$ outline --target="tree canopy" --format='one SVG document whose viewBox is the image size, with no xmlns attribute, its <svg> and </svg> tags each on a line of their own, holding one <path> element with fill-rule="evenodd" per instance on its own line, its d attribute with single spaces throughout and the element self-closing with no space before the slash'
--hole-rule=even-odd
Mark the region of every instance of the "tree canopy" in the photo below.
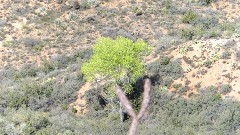
<svg viewBox="0 0 240 135">
<path fill-rule="evenodd" d="M 99 78 L 109 79 L 115 82 L 122 81 L 126 79 L 130 82 L 134 82 L 137 78 L 141 77 L 144 73 L 144 65 L 142 62 L 142 56 L 146 54 L 149 50 L 150 48 L 147 43 L 142 40 L 137 40 L 139 41 L 134 42 L 129 39 L 122 37 L 118 37 L 114 40 L 106 37 L 102 37 L 97 40 L 95 45 L 93 47 L 93 54 L 89 61 L 83 64 L 81 70 L 87 80 L 90 81 L 94 79 Z"/>
</svg>

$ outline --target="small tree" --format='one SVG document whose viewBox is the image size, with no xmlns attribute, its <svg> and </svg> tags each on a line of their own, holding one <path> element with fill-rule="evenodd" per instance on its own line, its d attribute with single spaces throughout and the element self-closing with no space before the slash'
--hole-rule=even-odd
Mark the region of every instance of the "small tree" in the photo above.
<svg viewBox="0 0 240 135">
<path fill-rule="evenodd" d="M 93 55 L 88 62 L 84 63 L 82 66 L 81 70 L 85 77 L 88 81 L 92 81 L 94 79 L 103 79 L 112 81 L 116 84 L 120 84 L 124 87 L 125 93 L 130 93 L 132 89 L 131 88 L 131 84 L 136 81 L 139 77 L 143 76 L 144 72 L 144 65 L 143 65 L 141 56 L 145 55 L 149 50 L 149 47 L 147 43 L 141 40 L 134 42 L 128 39 L 123 37 L 119 37 L 114 40 L 113 40 L 109 38 L 102 37 L 104 38 L 99 38 L 96 43 L 93 47 Z"/>
<path fill-rule="evenodd" d="M 81 69 L 87 80 L 90 81 L 94 79 L 105 78 L 103 79 L 113 81 L 117 85 L 115 89 L 116 94 L 120 101 L 120 111 L 119 109 L 121 121 L 123 120 L 122 115 L 122 103 L 125 108 L 127 112 L 132 118 L 132 123 L 129 130 L 129 135 L 135 135 L 139 119 L 142 117 L 146 110 L 150 99 L 149 93 L 151 84 L 149 79 L 146 80 L 144 86 L 144 92 L 142 106 L 138 114 L 135 113 L 129 101 L 122 90 L 118 85 L 120 84 L 124 87 L 125 93 L 130 93 L 132 89 L 131 88 L 131 84 L 144 74 L 144 66 L 142 62 L 142 56 L 148 52 L 150 48 L 145 42 L 141 40 L 136 42 L 130 40 L 122 37 L 118 37 L 115 41 L 109 38 L 102 38 L 98 39 L 96 43 L 93 47 L 93 55 L 88 62 L 84 63 Z"/>
</svg>

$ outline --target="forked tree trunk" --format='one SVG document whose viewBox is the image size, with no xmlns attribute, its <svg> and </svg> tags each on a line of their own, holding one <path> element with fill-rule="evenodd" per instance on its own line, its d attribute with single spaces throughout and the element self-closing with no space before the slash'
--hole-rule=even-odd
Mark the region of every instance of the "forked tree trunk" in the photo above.
<svg viewBox="0 0 240 135">
<path fill-rule="evenodd" d="M 126 110 L 129 116 L 131 116 L 132 120 L 132 122 L 129 128 L 129 135 L 135 135 L 139 121 L 142 117 L 146 111 L 148 106 L 148 104 L 150 100 L 150 95 L 149 95 L 151 87 L 151 83 L 150 79 L 146 79 L 144 82 L 144 86 L 143 99 L 141 108 L 137 116 L 133 108 L 128 99 L 125 95 L 122 89 L 117 85 L 116 88 L 116 94 L 118 97 L 120 101 L 120 104 L 122 104 Z"/>
</svg>

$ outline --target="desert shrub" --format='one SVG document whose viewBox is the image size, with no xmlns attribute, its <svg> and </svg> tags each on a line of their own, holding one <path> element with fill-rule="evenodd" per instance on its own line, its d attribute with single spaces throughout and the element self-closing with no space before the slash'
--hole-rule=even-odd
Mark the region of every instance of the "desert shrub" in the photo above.
<svg viewBox="0 0 240 135">
<path fill-rule="evenodd" d="M 166 9 L 170 9 L 172 5 L 172 0 L 165 0 L 164 2 L 163 0 L 163 5 Z"/>
<path fill-rule="evenodd" d="M 22 91 L 27 95 L 36 97 L 42 97 L 40 96 L 50 97 L 51 94 L 53 90 L 50 85 L 46 83 L 44 86 L 39 83 L 40 82 L 36 82 L 32 81 L 31 83 L 29 82 L 27 82 L 23 83 L 20 89 Z"/>
<path fill-rule="evenodd" d="M 177 90 L 177 92 L 181 95 L 187 92 L 187 90 L 184 86 L 180 86 Z"/>
<path fill-rule="evenodd" d="M 193 30 L 189 29 L 182 29 L 180 32 L 180 37 L 188 40 L 192 40 L 194 35 L 195 35 L 195 32 Z"/>
<path fill-rule="evenodd" d="M 167 62 L 163 62 L 161 59 L 160 61 L 158 61 L 151 63 L 148 65 L 147 64 L 147 69 L 149 73 L 153 75 L 156 74 L 160 74 L 161 76 L 170 77 L 173 79 L 176 79 L 182 76 L 183 74 L 183 72 L 182 67 L 181 67 L 179 62 L 178 61 L 178 60 L 171 61 L 167 60 Z M 165 59 L 164 57 L 163 59 Z M 168 65 L 165 65 L 166 64 Z"/>
<path fill-rule="evenodd" d="M 206 4 L 209 5 L 212 1 L 213 0 L 205 0 Z"/>
<path fill-rule="evenodd" d="M 75 114 L 76 114 L 78 110 L 76 108 L 72 108 L 72 112 Z"/>
<path fill-rule="evenodd" d="M 161 61 L 161 59 L 154 62 L 148 64 L 146 69 L 147 69 L 146 73 L 147 72 L 151 78 L 153 84 L 156 85 L 160 84 L 162 86 L 169 86 L 171 85 L 173 80 L 177 79 L 183 76 L 183 70 L 178 61 L 178 60 L 169 61 L 169 58 L 165 58 L 163 57 Z M 166 64 L 168 65 L 165 65 Z"/>
<path fill-rule="evenodd" d="M 206 32 L 206 37 L 211 38 L 222 36 L 220 35 L 222 34 L 221 30 L 216 27 L 211 28 L 208 32 L 207 34 Z"/>
<path fill-rule="evenodd" d="M 198 21 L 199 24 L 197 25 L 201 25 L 203 30 L 207 30 L 218 26 L 219 22 L 218 24 L 218 19 L 214 17 L 210 17 L 206 16 L 208 17 L 201 17 Z"/>
<path fill-rule="evenodd" d="M 74 52 L 73 55 L 69 56 L 71 61 L 75 62 L 76 61 L 80 60 L 81 62 L 84 61 L 88 60 L 92 55 L 93 54 L 93 50 L 89 48 L 81 50 L 79 50 Z"/>
<path fill-rule="evenodd" d="M 198 15 L 198 17 L 195 17 L 194 21 L 190 21 L 190 28 L 179 31 L 179 36 L 182 38 L 188 39 L 189 40 L 194 39 L 198 39 L 203 37 L 204 38 L 211 38 L 221 36 L 224 31 L 228 33 L 231 32 L 232 32 L 233 29 L 229 26 L 224 24 L 219 24 L 219 20 L 217 17 L 213 17 L 213 16 L 217 16 L 215 12 L 209 12 L 207 16 L 202 16 Z M 187 23 L 188 21 L 184 22 Z M 186 15 L 188 15 L 187 13 Z"/>
<path fill-rule="evenodd" d="M 47 73 L 48 73 L 54 70 L 55 68 L 52 62 L 48 61 L 49 60 L 44 60 L 43 64 L 40 68 L 41 71 Z"/>
<path fill-rule="evenodd" d="M 55 101 L 53 102 L 60 103 L 68 103 L 68 102 L 73 100 L 76 99 L 77 95 L 77 91 L 78 91 L 80 86 L 84 84 L 84 80 L 79 80 L 78 75 L 77 77 L 76 73 L 63 73 L 57 78 L 60 80 L 62 80 L 62 83 L 54 83 L 53 86 L 53 92 L 51 94 L 51 98 Z"/>
<path fill-rule="evenodd" d="M 57 56 L 51 59 L 51 63 L 52 61 L 54 66 L 56 69 L 63 69 L 67 67 L 69 63 L 70 59 L 70 58 L 65 55 L 60 55 L 58 56 Z"/>
<path fill-rule="evenodd" d="M 25 38 L 23 40 L 24 45 L 26 45 L 28 47 L 35 47 L 35 46 L 40 44 L 41 43 L 40 40 L 29 37 Z"/>
<path fill-rule="evenodd" d="M 220 23 L 220 28 L 224 31 L 230 31 L 235 32 L 236 26 L 236 24 L 232 23 L 222 23 L 221 25 Z"/>
<path fill-rule="evenodd" d="M 29 77 L 33 77 L 37 75 L 38 69 L 37 67 L 33 65 L 28 65 L 28 64 L 24 66 L 21 68 L 19 75 L 20 73 L 20 77 L 23 77 L 21 78 L 26 77 L 28 76 Z"/>
<path fill-rule="evenodd" d="M 211 4 L 212 0 L 199 0 L 199 3 L 200 1 L 203 5 L 207 5 Z"/>
<path fill-rule="evenodd" d="M 213 0 L 189 0 L 192 2 L 197 2 L 201 4 L 202 5 L 207 5 L 211 4 Z"/>
<path fill-rule="evenodd" d="M 101 110 L 95 111 L 89 111 L 87 115 L 83 117 L 76 117 L 71 114 L 70 113 L 57 110 L 55 110 L 50 118 L 50 121 L 52 124 L 50 132 L 55 134 L 60 133 L 68 133 L 66 132 L 73 134 L 100 134 L 98 133 L 105 134 L 126 134 L 126 132 L 128 128 L 128 122 L 121 123 L 120 121 L 118 112 L 114 112 Z M 113 127 L 114 124 L 114 129 Z"/>
<path fill-rule="evenodd" d="M 225 134 L 234 134 L 238 128 L 240 123 L 238 118 L 239 112 L 235 113 L 240 106 L 239 102 L 221 100 L 221 95 L 215 90 L 211 89 L 202 89 L 199 95 L 189 99 L 185 99 L 181 97 L 177 97 L 173 94 L 164 92 L 158 93 L 160 92 L 155 91 L 151 94 L 153 98 L 151 103 L 148 117 L 142 123 L 139 128 L 138 134 L 144 134 L 148 133 L 153 134 L 215 134 L 219 133 L 219 131 Z M 226 123 L 222 122 L 226 120 Z M 217 96 L 218 98 L 213 98 Z"/>
<path fill-rule="evenodd" d="M 17 70 L 13 68 L 8 68 L 10 69 L 1 69 L 0 72 L 0 78 L 2 81 L 6 79 L 13 78 L 15 75 L 17 71 Z"/>
<path fill-rule="evenodd" d="M 76 93 L 79 89 L 79 87 L 85 83 L 85 80 L 82 73 L 79 70 L 79 65 L 84 61 L 90 57 L 91 53 L 91 49 L 87 49 L 85 50 L 77 51 L 72 55 L 66 56 L 69 61 L 62 62 L 61 60 L 55 63 L 52 61 L 45 61 L 46 63 L 43 67 L 39 67 L 31 65 L 25 65 L 22 69 L 18 70 L 14 69 L 5 69 L 0 72 L 0 78 L 2 77 L 0 84 L 0 105 L 3 110 L 7 107 L 13 108 L 17 109 L 22 106 L 26 106 L 34 110 L 42 110 L 47 111 L 54 105 L 59 105 L 68 103 L 76 98 Z M 59 67 L 62 70 L 58 70 Z"/>
<path fill-rule="evenodd" d="M 26 108 L 21 108 L 18 110 L 9 109 L 3 114 L 5 114 L 5 118 L 4 116 L 1 122 L 2 124 L 1 129 L 3 129 L 0 133 L 7 134 L 11 133 L 16 134 L 34 134 L 38 131 L 47 127 L 51 125 L 50 121 L 49 120 L 48 114 L 43 112 L 36 112 Z M 8 126 L 13 125 L 10 127 Z"/>
<path fill-rule="evenodd" d="M 79 64 L 89 59 L 92 54 L 92 49 L 82 49 L 84 50 L 79 50 L 74 52 L 73 54 L 69 56 L 65 55 L 58 55 L 54 57 L 51 58 L 49 62 L 46 62 L 43 68 L 45 68 L 45 70 L 58 69 L 64 69 L 68 67 L 70 65 L 74 64 L 79 63 Z"/>
<path fill-rule="evenodd" d="M 180 88 L 182 85 L 183 84 L 173 84 L 172 87 L 176 89 Z"/>
<path fill-rule="evenodd" d="M 176 95 L 167 91 L 160 91 L 158 87 L 154 87 L 151 93 L 151 99 L 148 112 L 142 120 L 139 126 L 138 134 L 201 134 L 216 134 L 220 133 L 237 135 L 240 124 L 240 105 L 238 102 L 230 100 L 222 100 L 220 93 L 217 92 L 216 87 L 212 86 L 205 89 L 200 89 L 199 94 L 188 99 Z M 68 112 L 70 110 L 62 110 L 59 108 L 55 108 L 48 113 L 44 113 L 40 111 L 33 111 L 25 108 L 21 108 L 16 111 L 8 108 L 4 113 L 4 115 L 0 115 L 1 120 L 0 123 L 1 128 L 0 133 L 15 134 L 20 133 L 20 131 L 25 131 L 22 133 L 29 134 L 29 133 L 36 134 L 79 134 L 126 134 L 130 121 L 126 118 L 124 122 L 120 122 L 118 109 L 112 109 L 112 106 L 108 104 L 103 108 L 100 107 L 98 97 L 99 93 L 94 90 L 88 97 L 91 101 L 91 106 L 99 106 L 99 109 L 91 109 L 85 116 L 77 117 Z"/>
<path fill-rule="evenodd" d="M 195 36 L 196 34 L 199 37 L 210 38 L 223 36 L 225 37 L 229 37 L 235 33 L 236 27 L 237 25 L 234 23 L 219 23 L 219 19 L 217 17 L 217 12 L 215 12 L 209 11 L 208 15 L 206 16 L 199 16 L 193 24 Z M 216 17 L 213 17 L 214 16 Z"/>
<path fill-rule="evenodd" d="M 180 63 L 176 60 L 173 61 L 167 65 L 160 68 L 160 73 L 162 73 L 164 75 L 173 77 L 173 79 L 175 79 L 181 77 L 183 75 L 183 71 L 181 65 L 180 67 Z"/>
<path fill-rule="evenodd" d="M 223 31 L 222 36 L 225 37 L 229 37 L 233 35 L 236 31 L 237 25 L 236 23 L 221 23 L 223 24 L 219 24 L 221 25 L 219 26 L 222 31 Z"/>
<path fill-rule="evenodd" d="M 17 92 L 13 92 L 9 93 L 8 97 L 7 98 L 7 104 L 9 107 L 18 108 L 23 105 L 27 103 L 28 99 L 27 98 L 24 94 L 23 92 L 15 91 Z"/>
<path fill-rule="evenodd" d="M 106 103 L 105 99 L 102 97 L 103 96 L 99 94 L 99 93 L 101 89 L 102 88 L 98 89 L 99 90 L 94 89 L 87 91 L 86 95 L 87 105 L 88 103 L 88 108 L 89 108 L 96 111 L 98 110 L 102 110 L 103 108 L 104 106 L 105 108 Z"/>
<path fill-rule="evenodd" d="M 224 84 L 226 85 L 222 85 L 220 89 L 220 91 L 222 94 L 226 94 L 232 91 L 232 86 L 229 84 Z"/>
<path fill-rule="evenodd" d="M 164 77 L 162 81 L 161 85 L 168 87 L 172 84 L 173 80 L 172 77 Z"/>
<path fill-rule="evenodd" d="M 5 99 L 7 103 L 5 107 L 8 107 L 17 109 L 21 106 L 27 106 L 32 109 L 34 110 L 41 109 L 46 109 L 50 106 L 49 105 L 53 104 L 53 102 L 50 102 L 50 97 L 53 90 L 51 85 L 47 84 L 41 85 L 37 82 L 32 81 L 31 83 L 27 82 L 24 83 L 18 88 L 14 90 L 9 90 L 9 93 L 6 93 L 7 97 L 7 98 L 0 99 L 2 100 L 0 101 L 4 103 Z"/>
<path fill-rule="evenodd" d="M 227 50 L 226 49 L 223 53 L 222 51 L 221 58 L 222 59 L 229 59 L 231 55 L 231 52 Z"/>
<path fill-rule="evenodd" d="M 184 13 L 183 20 L 182 18 L 183 23 L 193 23 L 191 22 L 195 21 L 196 17 L 196 13 L 195 13 L 192 11 L 186 11 L 188 12 Z"/>
<path fill-rule="evenodd" d="M 170 62 L 170 58 L 165 56 L 166 57 L 161 58 L 160 61 L 160 65 L 168 65 Z"/>
<path fill-rule="evenodd" d="M 81 0 L 80 7 L 84 9 L 89 9 L 94 6 L 95 6 L 99 3 L 98 0 L 83 0 L 82 2 Z"/>
</svg>

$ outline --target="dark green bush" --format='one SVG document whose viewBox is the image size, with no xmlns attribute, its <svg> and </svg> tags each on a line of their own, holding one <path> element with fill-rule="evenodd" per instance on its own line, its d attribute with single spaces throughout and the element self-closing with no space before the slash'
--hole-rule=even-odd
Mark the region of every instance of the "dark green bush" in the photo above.
<svg viewBox="0 0 240 135">
<path fill-rule="evenodd" d="M 23 67 L 22 68 L 20 71 L 20 73 L 19 73 L 22 78 L 29 76 L 27 77 L 33 77 L 37 75 L 38 69 L 36 66 L 32 65 L 26 65 Z"/>
<path fill-rule="evenodd" d="M 77 73 L 72 73 L 66 74 L 64 73 L 60 76 L 58 76 L 58 79 L 62 81 L 62 83 L 54 83 L 52 87 L 53 87 L 53 90 L 51 94 L 51 99 L 53 99 L 55 103 L 61 103 L 59 104 L 66 103 L 67 103 L 74 100 L 77 96 L 77 91 L 79 90 L 80 86 L 84 84 L 84 80 L 79 80 L 79 79 L 76 74 Z"/>
<path fill-rule="evenodd" d="M 51 93 L 52 92 L 47 89 L 43 89 L 40 84 L 41 83 L 35 82 L 31 81 L 33 82 L 29 83 L 31 82 L 27 82 L 23 83 L 20 89 L 22 91 L 26 94 L 30 96 L 39 97 L 39 96 L 43 96 L 51 94 Z"/>
<path fill-rule="evenodd" d="M 183 86 L 182 86 L 177 89 L 179 94 L 181 95 L 187 92 L 187 89 Z"/>
<path fill-rule="evenodd" d="M 147 69 L 150 74 L 160 74 L 162 76 L 169 77 L 173 77 L 171 78 L 176 79 L 182 76 L 183 75 L 183 71 L 182 68 L 177 60 L 168 62 L 162 62 L 162 60 L 161 60 L 159 61 L 158 61 L 151 63 L 148 65 L 147 64 Z M 167 65 L 163 65 L 167 63 L 168 63 Z"/>
<path fill-rule="evenodd" d="M 203 2 L 208 5 L 213 1 L 211 0 L 200 0 Z"/>
<path fill-rule="evenodd" d="M 162 84 L 164 86 L 168 87 L 172 84 L 173 80 L 171 77 L 167 77 L 163 78 L 161 85 Z"/>
<path fill-rule="evenodd" d="M 220 94 L 216 90 L 206 89 L 201 91 L 200 95 L 196 96 L 188 100 L 183 98 L 174 96 L 173 94 L 162 93 L 158 93 L 153 92 L 152 95 L 153 98 L 151 103 L 149 112 L 151 112 L 146 120 L 142 123 L 140 127 L 139 134 L 144 134 L 148 133 L 153 134 L 211 134 L 216 134 L 220 131 L 224 133 L 233 134 L 238 129 L 240 122 L 235 122 L 240 119 L 236 117 L 240 114 L 239 110 L 236 115 L 234 112 L 239 109 L 240 105 L 238 102 L 230 101 L 222 101 Z M 226 123 L 222 122 L 226 120 Z M 229 110 L 234 109 L 231 111 Z M 223 112 L 221 111 L 226 110 Z M 229 120 L 232 119 L 233 121 Z"/>
<path fill-rule="evenodd" d="M 160 61 L 160 65 L 168 65 L 170 62 L 170 58 L 165 56 L 166 57 L 161 58 Z"/>
<path fill-rule="evenodd" d="M 78 110 L 76 108 L 72 108 L 72 112 L 75 113 L 77 113 Z"/>
<path fill-rule="evenodd" d="M 140 124 L 138 130 L 138 134 L 161 134 L 165 135 L 184 134 L 220 134 L 218 133 L 237 135 L 238 129 L 240 125 L 240 106 L 239 102 L 228 100 L 222 100 L 220 94 L 217 92 L 216 87 L 211 86 L 205 89 L 201 89 L 199 94 L 188 99 L 182 97 L 166 91 L 160 91 L 154 87 L 151 93 L 151 99 L 147 114 L 145 115 Z M 5 115 L 2 124 L 0 121 L 0 126 L 3 127 L 1 133 L 10 133 L 10 130 L 5 130 L 7 125 L 14 121 L 14 117 L 17 121 L 15 122 L 21 125 L 23 122 L 16 118 L 16 116 L 24 118 L 28 111 L 28 118 L 26 121 L 27 126 L 24 130 L 25 133 L 30 134 L 40 133 L 53 134 L 100 134 L 126 134 L 130 120 L 126 118 L 124 122 L 120 122 L 118 110 L 118 103 L 115 110 L 112 106 L 107 104 L 105 107 L 98 109 L 91 109 L 85 116 L 77 117 L 71 115 L 71 112 L 65 111 L 61 111 L 61 109 L 56 108 L 48 113 L 52 115 L 47 116 L 37 112 L 27 110 L 24 114 L 22 110 L 10 113 L 8 111 Z M 99 93 L 95 91 L 88 97 L 92 106 L 101 106 L 98 97 Z"/>
<path fill-rule="evenodd" d="M 186 11 L 188 12 L 184 13 L 183 20 L 182 18 L 183 23 L 193 23 L 191 22 L 195 21 L 196 17 L 196 13 L 195 13 L 192 11 Z"/>
<path fill-rule="evenodd" d="M 187 39 L 188 40 L 192 40 L 194 35 L 195 35 L 194 31 L 190 29 L 182 29 L 180 33 L 181 38 Z"/>
<path fill-rule="evenodd" d="M 17 111 L 13 109 L 6 109 L 8 110 L 4 112 L 4 116 L 2 120 L 0 126 L 1 124 L 0 134 L 35 134 L 39 131 L 46 129 L 51 126 L 51 122 L 49 121 L 49 117 L 47 113 L 41 112 L 36 112 L 24 107 L 23 108 L 19 108 Z M 11 125 L 13 126 L 8 126 Z"/>
<path fill-rule="evenodd" d="M 87 105 L 88 103 L 88 108 L 95 111 L 102 110 L 105 106 L 106 104 L 103 97 L 99 94 L 101 89 L 103 89 L 102 87 L 100 88 L 97 89 L 99 90 L 95 89 L 94 89 L 87 91 L 86 95 Z"/>
<path fill-rule="evenodd" d="M 40 68 L 41 71 L 47 73 L 48 73 L 54 70 L 55 68 L 53 64 L 54 63 L 52 63 L 49 61 L 45 60 L 43 63 L 43 66 L 41 67 Z"/>
<path fill-rule="evenodd" d="M 163 3 L 163 4 L 166 9 L 170 9 L 172 5 L 172 0 L 165 0 Z"/>
<path fill-rule="evenodd" d="M 23 92 L 15 91 L 17 92 L 13 92 L 9 93 L 8 97 L 7 98 L 7 103 L 9 107 L 18 108 L 23 105 L 27 103 L 28 99 L 27 98 L 24 94 Z"/>
<path fill-rule="evenodd" d="M 205 0 L 207 4 L 210 4 L 212 1 L 213 0 Z"/>
</svg>

